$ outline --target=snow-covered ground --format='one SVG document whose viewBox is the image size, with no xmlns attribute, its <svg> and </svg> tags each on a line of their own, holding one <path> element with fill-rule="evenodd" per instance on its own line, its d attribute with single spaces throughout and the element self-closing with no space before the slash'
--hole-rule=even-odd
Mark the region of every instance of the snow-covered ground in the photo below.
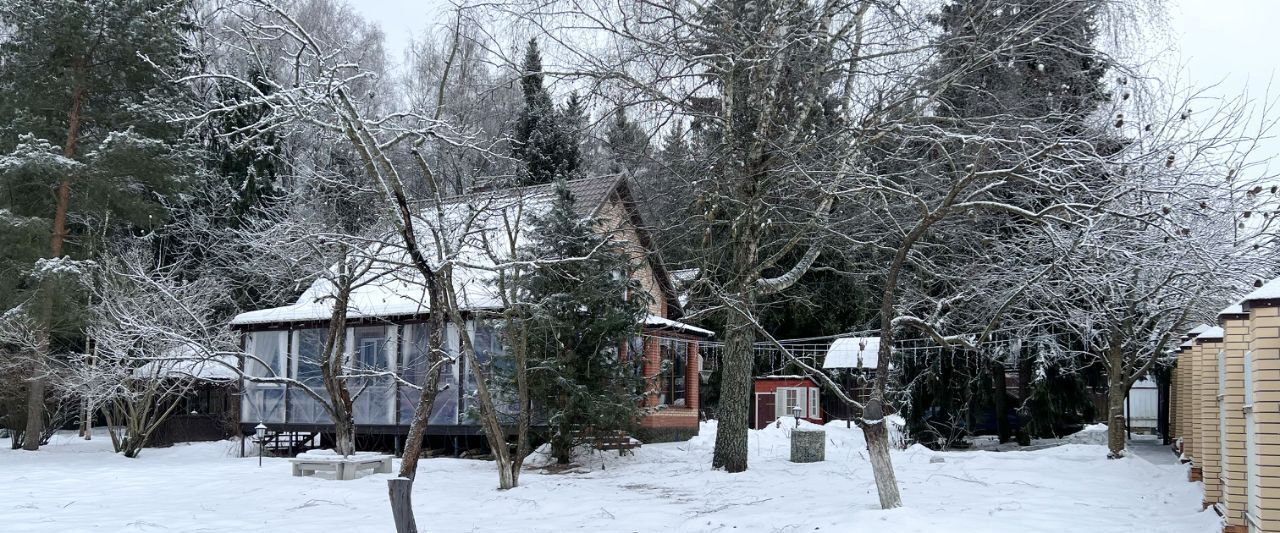
<svg viewBox="0 0 1280 533">
<path fill-rule="evenodd" d="M 1217 531 L 1218 520 L 1212 511 L 1200 512 L 1199 484 L 1185 482 L 1185 466 L 1156 466 L 1137 456 L 1108 462 L 1104 446 L 1071 444 L 1030 452 L 935 452 L 919 447 L 893 453 L 906 507 L 890 511 L 880 511 L 860 432 L 835 423 L 828 427 L 827 462 L 801 465 L 788 462 L 787 427 L 751 432 L 751 463 L 748 472 L 731 475 L 709 469 L 715 424 L 704 424 L 701 435 L 686 443 L 645 445 L 633 456 L 621 458 L 611 453 L 587 457 L 580 468 L 557 474 L 529 468 L 517 489 L 499 493 L 491 462 L 444 458 L 422 460 L 414 497 L 419 524 L 431 532 L 580 531 L 605 532 L 727 531 L 744 532 L 876 531 L 911 532 L 1021 532 L 1038 531 L 1207 533 Z M 220 531 L 392 531 L 385 484 L 388 474 L 342 482 L 316 478 L 293 478 L 286 459 L 267 459 L 260 470 L 256 458 L 233 458 L 231 443 L 205 443 L 146 450 L 138 460 L 111 454 L 105 437 L 86 442 L 62 435 L 38 453 L 0 449 L 0 531 Z"/>
</svg>

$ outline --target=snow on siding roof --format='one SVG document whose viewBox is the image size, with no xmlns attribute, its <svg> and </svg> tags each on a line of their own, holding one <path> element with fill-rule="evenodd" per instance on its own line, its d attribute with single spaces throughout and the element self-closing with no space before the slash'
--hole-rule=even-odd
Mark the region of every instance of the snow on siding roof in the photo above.
<svg viewBox="0 0 1280 533">
<path fill-rule="evenodd" d="M 1211 326 L 1207 324 L 1201 324 L 1188 331 L 1186 335 L 1194 337 L 1199 335 L 1207 330 L 1211 328 Z"/>
<path fill-rule="evenodd" d="M 553 185 L 479 192 L 451 199 L 443 206 L 444 222 L 437 220 L 434 209 L 416 214 L 419 246 L 428 258 L 440 257 L 435 247 L 436 237 L 429 228 L 435 228 L 447 242 L 461 243 L 454 252 L 453 283 L 462 308 L 468 310 L 503 308 L 501 296 L 492 282 L 495 276 L 488 267 L 509 259 L 511 250 L 499 243 L 507 243 L 507 228 L 514 228 L 517 248 L 527 243 L 530 218 L 550 210 L 555 190 Z M 421 274 L 413 268 L 408 254 L 395 237 L 389 237 L 386 243 L 375 243 L 366 251 L 379 261 L 359 281 L 349 297 L 348 318 L 366 318 L 410 315 L 427 312 L 429 301 Z M 318 279 L 291 305 L 242 313 L 231 320 L 233 325 L 326 320 L 331 317 L 334 286 L 328 279 Z M 575 198 L 575 208 L 581 216 L 594 216 L 620 181 L 617 176 L 569 180 L 568 185 Z"/>
<path fill-rule="evenodd" d="M 133 369 L 133 375 L 139 378 L 182 378 L 193 377 L 200 380 L 211 381 L 227 381 L 237 379 L 237 361 L 234 356 L 224 355 L 212 355 L 201 349 L 190 346 L 171 349 L 159 358 L 145 363 Z"/>
<path fill-rule="evenodd" d="M 1219 315 L 1229 315 L 1242 314 L 1244 313 L 1242 305 L 1243 302 L 1238 302 L 1227 307 L 1220 311 Z"/>
<path fill-rule="evenodd" d="M 1257 289 L 1251 292 L 1243 298 L 1244 302 L 1245 301 L 1276 299 L 1280 299 L 1280 278 L 1276 278 L 1267 282 Z"/>
<path fill-rule="evenodd" d="M 835 339 L 829 348 L 823 363 L 823 369 L 858 368 L 877 368 L 880 341 L 880 337 L 850 337 Z"/>
<path fill-rule="evenodd" d="M 645 325 L 669 328 L 675 330 L 691 333 L 709 338 L 714 337 L 714 332 L 709 330 L 654 315 L 648 315 L 644 320 Z"/>
</svg>

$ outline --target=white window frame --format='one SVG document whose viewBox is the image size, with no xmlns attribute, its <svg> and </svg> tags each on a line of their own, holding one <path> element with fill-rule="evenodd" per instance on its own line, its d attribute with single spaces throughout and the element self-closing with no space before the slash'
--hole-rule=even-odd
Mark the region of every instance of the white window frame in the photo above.
<svg viewBox="0 0 1280 533">
<path fill-rule="evenodd" d="M 780 418 L 788 416 L 794 416 L 792 407 L 805 407 L 807 411 L 808 402 L 806 394 L 808 387 L 777 387 L 775 394 L 775 412 L 776 418 Z M 795 393 L 795 399 L 794 403 L 790 402 L 789 393 Z"/>
<path fill-rule="evenodd" d="M 821 420 L 820 399 L 820 393 L 818 388 L 814 387 L 810 387 L 808 390 L 808 411 L 809 413 L 808 418 L 816 420 Z"/>
</svg>

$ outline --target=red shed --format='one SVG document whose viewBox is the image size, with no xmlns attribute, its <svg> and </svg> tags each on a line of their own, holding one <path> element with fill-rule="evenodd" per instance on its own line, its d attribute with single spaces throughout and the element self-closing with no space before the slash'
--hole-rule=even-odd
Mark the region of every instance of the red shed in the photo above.
<svg viewBox="0 0 1280 533">
<path fill-rule="evenodd" d="M 794 416 L 793 408 L 799 407 L 802 412 L 802 418 L 814 423 L 821 424 L 822 420 L 820 405 L 820 392 L 816 382 L 803 376 L 795 375 L 791 376 L 767 376 L 755 378 L 754 387 L 754 407 L 752 411 L 752 428 L 760 429 L 784 416 Z"/>
</svg>

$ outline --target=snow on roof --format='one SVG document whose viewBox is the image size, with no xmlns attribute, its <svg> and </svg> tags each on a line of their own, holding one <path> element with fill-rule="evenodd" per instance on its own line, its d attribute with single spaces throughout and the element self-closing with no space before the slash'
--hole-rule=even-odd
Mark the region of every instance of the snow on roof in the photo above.
<svg viewBox="0 0 1280 533">
<path fill-rule="evenodd" d="M 528 243 L 529 234 L 521 229 L 529 226 L 530 218 L 550 210 L 556 189 L 550 185 L 479 192 L 450 199 L 442 207 L 443 219 L 438 218 L 434 209 L 416 213 L 419 246 L 426 257 L 439 260 L 442 256 L 434 244 L 438 233 L 441 239 L 454 244 L 452 278 L 461 307 L 466 310 L 498 309 L 503 307 L 502 299 L 493 281 L 495 275 L 491 267 L 510 258 L 511 252 L 508 239 L 510 229 L 519 248 Z M 378 260 L 357 282 L 349 297 L 348 318 L 360 318 L 400 316 L 425 313 L 429 307 L 425 284 L 420 273 L 412 267 L 409 255 L 396 238 L 388 238 L 386 243 L 372 243 L 365 252 Z M 334 286 L 330 279 L 319 278 L 291 305 L 242 313 L 232 320 L 232 325 L 241 325 L 328 320 L 332 313 Z M 568 185 L 575 198 L 575 209 L 582 216 L 594 216 L 620 183 L 617 176 L 569 180 Z"/>
<path fill-rule="evenodd" d="M 714 332 L 712 331 L 655 315 L 647 315 L 644 321 L 644 325 L 667 328 L 703 336 L 709 338 L 714 337 Z"/>
<path fill-rule="evenodd" d="M 1242 302 L 1238 302 L 1227 307 L 1220 311 L 1219 315 L 1233 315 L 1244 314 L 1242 305 L 1243 301 Z"/>
<path fill-rule="evenodd" d="M 1244 296 L 1243 301 L 1263 300 L 1274 299 L 1280 299 L 1280 276 L 1267 282 L 1257 289 Z"/>
<path fill-rule="evenodd" d="M 1195 337 L 1213 327 L 1207 324 L 1201 324 L 1187 332 L 1187 336 Z"/>
<path fill-rule="evenodd" d="M 1223 340 L 1224 332 L 1223 328 L 1214 326 L 1207 329 L 1201 333 L 1195 338 L 1198 340 Z"/>
<path fill-rule="evenodd" d="M 880 337 L 848 337 L 835 339 L 829 348 L 823 363 L 823 369 L 860 368 L 877 368 L 880 341 Z"/>
<path fill-rule="evenodd" d="M 134 376 L 141 378 L 182 378 L 193 377 L 200 380 L 211 381 L 226 381 L 238 379 L 236 357 L 229 355 L 213 355 L 195 346 L 181 346 L 167 351 L 157 359 L 144 363 L 133 370 Z"/>
<path fill-rule="evenodd" d="M 1193 346 L 1194 346 L 1193 340 L 1188 340 L 1186 341 L 1180 345 L 1180 348 L 1189 348 Z"/>
<path fill-rule="evenodd" d="M 700 275 L 700 268 L 694 268 L 679 269 L 670 271 L 670 274 L 675 281 L 682 283 L 686 283 L 695 279 Z"/>
</svg>

